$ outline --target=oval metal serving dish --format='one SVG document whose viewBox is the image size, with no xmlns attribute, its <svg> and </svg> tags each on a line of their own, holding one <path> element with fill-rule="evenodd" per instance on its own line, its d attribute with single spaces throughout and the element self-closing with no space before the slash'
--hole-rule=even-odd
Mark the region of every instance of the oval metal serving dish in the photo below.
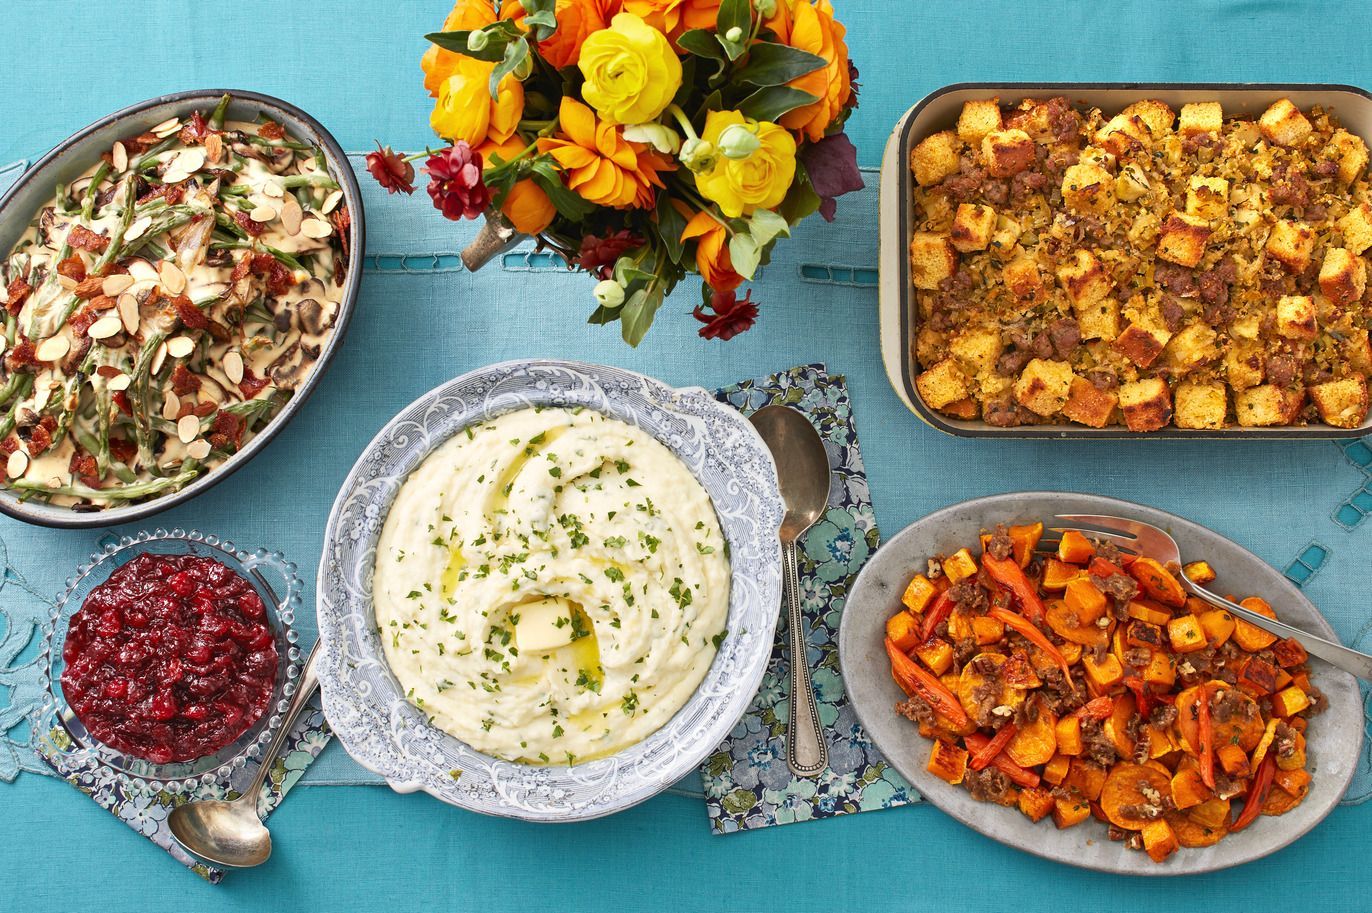
<svg viewBox="0 0 1372 913">
<path fill-rule="evenodd" d="M 1187 430 L 1170 426 L 1153 432 L 1132 432 L 1120 425 L 1103 428 L 1062 424 L 999 428 L 979 420 L 961 420 L 942 415 L 924 403 L 914 384 L 920 370 L 912 346 L 919 316 L 909 276 L 909 259 L 906 253 L 911 231 L 913 179 L 908 165 L 911 149 L 926 135 L 953 126 L 965 101 L 999 95 L 1006 103 L 1024 97 L 1066 96 L 1070 100 L 1114 112 L 1139 99 L 1156 98 L 1177 109 L 1189 102 L 1220 101 L 1226 112 L 1260 115 L 1273 101 L 1286 96 L 1303 109 L 1318 104 L 1333 110 L 1347 129 L 1372 142 L 1372 94 L 1356 86 L 1330 84 L 1140 83 L 961 83 L 942 87 L 923 98 L 899 119 L 885 148 L 881 170 L 879 283 L 881 351 L 889 380 L 902 402 L 924 422 L 945 433 L 966 437 L 1150 439 L 1343 439 L 1372 433 L 1372 415 L 1357 429 L 1344 429 L 1323 425 Z"/>
<path fill-rule="evenodd" d="M 460 376 L 427 393 L 399 413 L 368 443 L 339 492 L 329 519 L 318 576 L 319 677 L 326 717 L 350 756 L 403 793 L 422 790 L 446 803 L 486 814 L 547 822 L 565 822 L 600 817 L 644 801 L 693 771 L 738 722 L 756 692 L 770 657 L 781 598 L 780 524 L 784 510 L 771 454 L 749 421 L 701 388 L 675 390 L 651 378 L 618 368 L 563 361 L 528 361 L 496 364 Z M 682 461 L 708 493 L 725 536 L 731 563 L 727 632 L 703 682 L 668 722 L 642 740 L 604 758 L 567 765 L 531 766 L 486 755 L 429 723 L 427 715 L 408 700 L 386 660 L 372 600 L 372 578 L 381 528 L 403 482 L 433 449 L 466 427 L 508 411 L 538 406 L 581 407 L 597 411 L 650 433 Z"/>
<path fill-rule="evenodd" d="M 861 572 L 843 615 L 839 637 L 841 671 L 855 711 L 882 754 L 933 804 L 968 826 L 1002 843 L 1057 862 L 1106 872 L 1156 876 L 1191 874 L 1222 869 L 1259 859 L 1294 842 L 1321 821 L 1345 794 L 1361 755 L 1364 722 L 1360 692 L 1354 677 L 1312 658 L 1311 680 L 1329 699 L 1329 709 L 1312 719 L 1306 737 L 1312 788 L 1303 803 L 1281 817 L 1260 816 L 1251 827 L 1208 848 L 1183 848 L 1162 864 L 1107 839 L 1104 825 L 1092 820 L 1064 831 L 1046 821 L 1035 824 L 1017 810 L 980 801 L 925 770 L 931 742 L 919 735 L 916 725 L 895 712 L 894 705 L 906 696 L 893 681 L 884 648 L 884 627 L 912 574 L 926 566 L 928 558 L 976 542 L 979 532 L 1001 523 L 1044 521 L 1047 526 L 1058 513 L 1089 513 L 1132 517 L 1159 526 L 1173 535 L 1186 558 L 1208 560 L 1218 573 L 1221 593 L 1225 586 L 1267 599 L 1285 621 L 1330 639 L 1339 639 L 1315 607 L 1282 574 L 1245 549 L 1213 531 L 1163 511 L 1109 497 L 1061 492 L 1025 492 L 974 499 L 941 509 L 907 527 L 882 546 Z"/>
<path fill-rule="evenodd" d="M 19 499 L 13 490 L 0 489 L 0 512 L 23 521 L 51 527 L 76 528 L 104 527 L 140 520 L 184 502 L 222 481 L 261 451 L 306 402 L 343 341 L 358 294 L 365 237 L 363 204 L 359 187 L 344 150 L 319 122 L 302 110 L 280 99 L 254 92 L 224 89 L 188 90 L 143 101 L 102 118 L 57 145 L 24 174 L 0 200 L 0 251 L 9 252 L 25 231 L 33 215 L 50 202 L 56 184 L 69 182 L 84 172 L 121 137 L 140 133 L 167 119 L 212 109 L 226 92 L 233 98 L 228 111 L 229 119 L 251 121 L 262 114 L 283 125 L 294 137 L 322 148 L 330 171 L 341 187 L 352 218 L 349 238 L 350 262 L 334 330 L 309 375 L 275 417 L 238 452 L 223 463 L 174 493 L 136 504 L 90 512 Z"/>
</svg>

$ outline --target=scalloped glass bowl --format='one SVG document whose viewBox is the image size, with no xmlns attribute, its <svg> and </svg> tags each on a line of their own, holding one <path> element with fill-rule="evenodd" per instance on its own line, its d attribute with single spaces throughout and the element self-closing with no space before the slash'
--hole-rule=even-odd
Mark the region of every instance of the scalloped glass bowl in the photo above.
<svg viewBox="0 0 1372 913">
<path fill-rule="evenodd" d="M 138 533 L 109 544 L 78 569 L 58 599 L 38 657 L 50 703 L 42 710 L 40 740 L 75 764 L 92 760 L 131 786 L 179 792 L 226 779 L 252 759 L 258 757 L 280 726 L 300 673 L 301 653 L 294 621 L 303 588 L 295 566 L 279 552 L 241 550 L 230 541 L 195 530 L 177 529 Z M 270 708 L 230 744 L 211 755 L 190 761 L 158 764 L 110 747 L 91 735 L 68 704 L 62 691 L 63 645 L 71 619 L 94 588 L 105 582 L 116 569 L 143 553 L 202 556 L 219 561 L 249 582 L 261 597 L 276 640 L 278 667 Z"/>
<path fill-rule="evenodd" d="M 475 370 L 432 390 L 401 411 L 365 448 L 340 491 L 329 520 L 317 586 L 321 651 L 318 666 L 325 713 L 333 730 L 353 758 L 403 792 L 422 790 L 445 802 L 482 813 L 540 821 L 575 821 L 606 815 L 645 800 L 696 769 L 736 725 L 755 695 L 770 657 L 780 610 L 781 570 L 778 532 L 784 510 L 771 453 L 746 418 L 701 388 L 676 389 L 634 372 L 591 364 L 542 360 L 502 363 Z M 684 463 L 709 494 L 729 546 L 731 581 L 727 634 L 705 678 L 687 703 L 662 728 L 612 756 L 574 765 L 533 766 L 506 761 L 482 753 L 429 724 L 424 714 L 408 701 L 386 662 L 371 597 L 371 579 L 381 525 L 403 480 L 437 446 L 464 427 L 502 413 L 540 405 L 590 408 L 639 427 L 663 443 Z"/>
</svg>

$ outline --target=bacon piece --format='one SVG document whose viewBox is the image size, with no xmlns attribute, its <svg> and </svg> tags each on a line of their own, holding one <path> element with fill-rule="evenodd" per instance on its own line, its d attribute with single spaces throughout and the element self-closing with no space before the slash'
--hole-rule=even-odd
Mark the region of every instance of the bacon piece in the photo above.
<svg viewBox="0 0 1372 913">
<path fill-rule="evenodd" d="M 161 142 L 161 138 L 150 132 L 146 132 L 122 141 L 128 154 L 134 156 L 142 153 Z"/>
<path fill-rule="evenodd" d="M 259 127 L 258 131 L 258 135 L 263 138 L 271 140 L 282 140 L 285 136 L 285 129 L 281 124 L 268 120 Z"/>
<path fill-rule="evenodd" d="M 19 447 L 20 442 L 15 435 L 11 435 L 0 441 L 0 455 L 7 457 L 15 452 Z"/>
<path fill-rule="evenodd" d="M 125 415 L 132 415 L 132 411 L 131 402 L 126 391 L 117 391 L 112 395 L 112 400 L 118 410 Z M 111 439 L 111 445 L 113 446 L 115 440 Z"/>
<path fill-rule="evenodd" d="M 115 306 L 115 301 L 103 295 L 94 299 L 71 317 L 68 322 L 77 338 L 84 338 L 86 333 L 99 317 L 99 312 Z"/>
<path fill-rule="evenodd" d="M 103 252 L 109 244 L 109 238 L 102 234 L 94 232 L 82 225 L 74 225 L 67 237 L 67 243 L 73 248 L 96 253 Z"/>
<path fill-rule="evenodd" d="M 170 207 L 177 205 L 183 201 L 186 193 L 186 182 L 171 184 L 163 184 L 160 188 L 158 193 Z"/>
<path fill-rule="evenodd" d="M 251 273 L 254 259 L 252 255 L 248 254 L 241 259 L 237 261 L 230 275 L 230 282 L 237 282 L 245 278 Z"/>
<path fill-rule="evenodd" d="M 90 487 L 97 488 L 101 487 L 101 481 L 97 462 L 94 456 L 76 449 L 72 454 L 69 463 L 68 471 L 79 480 Z"/>
<path fill-rule="evenodd" d="M 178 364 L 173 371 L 171 378 L 173 392 L 182 397 L 198 392 L 201 387 L 201 379 L 186 368 L 185 364 Z"/>
<path fill-rule="evenodd" d="M 342 254 L 345 260 L 349 258 L 349 241 L 351 221 L 350 212 L 346 204 L 341 204 L 328 216 L 339 240 Z"/>
<path fill-rule="evenodd" d="M 7 296 L 6 309 L 11 315 L 18 315 L 24 304 L 33 291 L 33 287 L 22 279 L 16 276 L 10 283 L 7 289 Z"/>
<path fill-rule="evenodd" d="M 9 372 L 24 372 L 33 373 L 33 369 L 39 364 L 36 358 L 35 348 L 32 342 L 21 335 L 5 355 L 5 365 Z"/>
<path fill-rule="evenodd" d="M 258 378 L 250 369 L 245 367 L 243 380 L 238 385 L 244 399 L 253 399 L 262 390 L 269 385 L 270 381 L 265 378 Z"/>
<path fill-rule="evenodd" d="M 273 257 L 267 273 L 267 288 L 270 294 L 277 296 L 284 294 L 295 284 L 293 272 Z"/>
<path fill-rule="evenodd" d="M 55 267 L 56 274 L 81 282 L 87 278 L 87 270 L 84 260 L 75 254 L 58 262 Z"/>
<path fill-rule="evenodd" d="M 137 446 L 134 442 L 121 438 L 111 437 L 109 443 L 111 454 L 116 460 L 126 464 L 131 464 L 137 453 Z M 115 398 L 123 394 L 122 390 Z"/>
<path fill-rule="evenodd" d="M 241 211 L 234 212 L 234 220 L 250 237 L 258 237 L 265 229 L 267 224 L 253 220 L 248 213 Z"/>
<path fill-rule="evenodd" d="M 206 329 L 210 323 L 209 318 L 185 294 L 175 297 L 171 302 L 175 310 L 176 315 L 188 329 Z"/>
<path fill-rule="evenodd" d="M 236 451 L 241 444 L 246 422 L 240 417 L 232 413 L 220 411 L 214 420 L 208 440 L 215 449 L 230 452 Z"/>
<path fill-rule="evenodd" d="M 184 125 L 179 133 L 180 140 L 187 145 L 202 144 L 207 136 L 215 131 L 209 129 L 201 113 L 197 110 L 193 112 L 188 123 Z"/>
<path fill-rule="evenodd" d="M 38 424 L 31 429 L 29 440 L 29 452 L 32 457 L 45 452 L 51 445 L 53 440 L 52 433 L 56 428 L 56 419 L 50 415 L 45 415 Z"/>
</svg>

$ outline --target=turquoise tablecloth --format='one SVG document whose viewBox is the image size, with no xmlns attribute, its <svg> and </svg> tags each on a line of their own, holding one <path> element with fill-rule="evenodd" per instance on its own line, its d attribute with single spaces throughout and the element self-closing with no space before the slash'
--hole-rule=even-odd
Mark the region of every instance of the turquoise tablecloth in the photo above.
<svg viewBox="0 0 1372 913">
<path fill-rule="evenodd" d="M 1306 589 L 1351 643 L 1363 634 L 1369 531 L 1350 498 L 1372 510 L 1367 450 L 1320 443 L 1279 445 L 979 443 L 949 439 L 920 425 L 900 406 L 885 380 L 876 347 L 874 194 L 840 204 L 840 223 L 803 228 L 760 283 L 763 318 L 757 329 L 723 346 L 696 340 L 688 293 L 667 306 L 645 345 L 630 352 L 612 334 L 584 326 L 586 284 L 514 257 L 476 277 L 456 270 L 453 258 L 467 231 L 373 193 L 369 197 L 369 270 L 348 345 L 308 409 L 254 464 L 199 500 L 160 519 L 286 549 L 312 575 L 328 505 L 359 448 L 391 413 L 426 389 L 463 370 L 508 357 L 563 356 L 617 363 L 678 383 L 716 386 L 799 363 L 822 361 L 848 375 L 880 525 L 889 533 L 942 504 L 981 494 L 1034 487 L 1057 487 L 1132 497 L 1189 515 L 1237 539 L 1283 569 L 1315 543 L 1327 556 Z M 0 789 L 0 909 L 331 909 L 676 909 L 1047 909 L 1368 909 L 1372 872 L 1365 863 L 1372 808 L 1343 807 L 1299 845 L 1236 871 L 1181 881 L 1125 880 L 1063 868 L 994 844 L 924 806 L 722 838 L 711 837 L 700 800 L 671 794 L 613 818 L 575 827 L 543 828 L 481 818 L 381 788 L 325 786 L 362 777 L 338 747 L 334 745 L 273 819 L 279 846 L 270 864 L 211 889 L 59 782 L 27 773 Z M 69 2 L 19 0 L 6 4 L 0 49 L 8 77 L 0 98 L 0 162 L 33 157 L 75 128 L 123 104 L 182 87 L 239 86 L 281 95 L 315 113 L 349 150 L 366 149 L 376 137 L 410 149 L 426 143 L 426 100 L 416 82 L 422 33 L 442 19 L 444 0 L 390 2 Z M 930 89 L 961 80 L 1139 80 L 1367 82 L 1369 9 L 1364 2 L 999 3 L 839 1 L 862 83 L 862 104 L 850 127 L 864 166 L 876 166 L 886 134 L 900 112 Z M 54 590 L 99 534 L 43 531 L 0 520 L 10 560 L 41 592 Z M 853 283 L 822 281 L 828 266 Z"/>
</svg>

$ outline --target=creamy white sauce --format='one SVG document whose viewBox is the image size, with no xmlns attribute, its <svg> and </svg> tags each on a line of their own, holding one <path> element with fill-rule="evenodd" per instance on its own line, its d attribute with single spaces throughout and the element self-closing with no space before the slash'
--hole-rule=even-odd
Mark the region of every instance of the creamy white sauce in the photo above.
<svg viewBox="0 0 1372 913">
<path fill-rule="evenodd" d="M 686 703 L 707 672 L 725 628 L 729 599 L 729 564 L 721 531 L 709 497 L 690 472 L 668 449 L 642 430 L 590 410 L 523 409 L 461 431 L 430 454 L 401 486 L 380 535 L 372 585 L 376 616 L 388 663 L 411 701 L 438 727 L 485 753 L 529 763 L 571 763 L 611 754 L 650 735 Z"/>
</svg>

